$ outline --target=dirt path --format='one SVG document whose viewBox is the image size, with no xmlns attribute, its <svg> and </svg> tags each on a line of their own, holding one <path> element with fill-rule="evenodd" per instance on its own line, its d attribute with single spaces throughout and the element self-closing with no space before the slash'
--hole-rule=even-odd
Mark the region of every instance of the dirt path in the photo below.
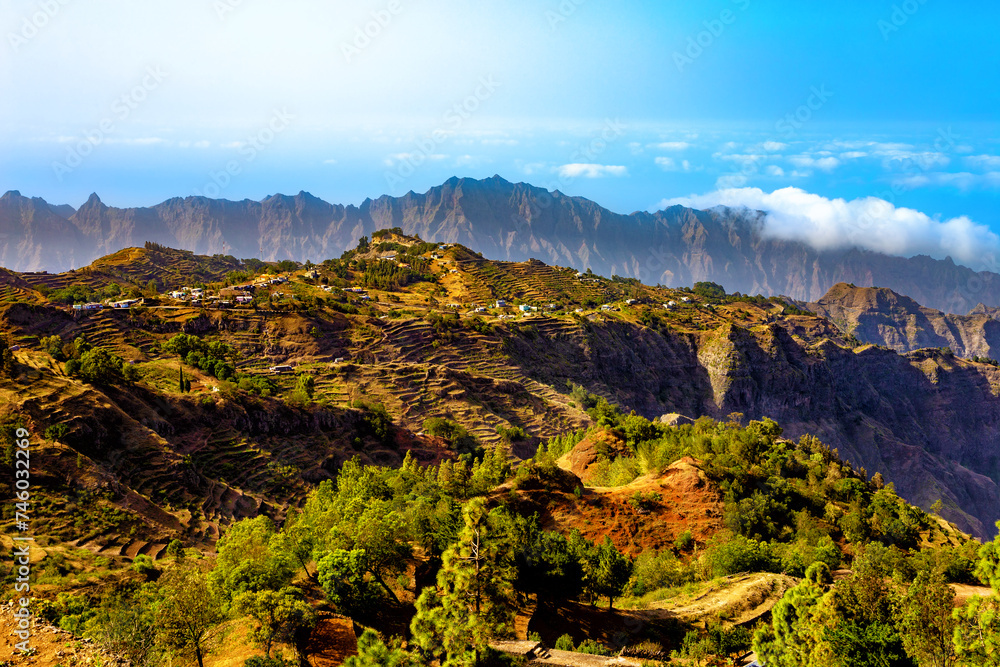
<svg viewBox="0 0 1000 667">
<path fill-rule="evenodd" d="M 695 599 L 688 601 L 666 600 L 649 604 L 649 610 L 664 610 L 681 619 L 689 622 L 711 617 L 719 617 L 734 625 L 739 625 L 753 620 L 769 612 L 788 589 L 796 585 L 797 581 L 789 576 L 766 573 L 738 575 L 723 578 L 704 590 Z"/>
</svg>

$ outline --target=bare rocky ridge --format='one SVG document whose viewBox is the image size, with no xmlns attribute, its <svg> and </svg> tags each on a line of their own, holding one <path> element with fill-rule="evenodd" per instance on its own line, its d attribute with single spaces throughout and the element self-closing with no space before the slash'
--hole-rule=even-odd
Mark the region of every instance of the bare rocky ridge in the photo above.
<svg viewBox="0 0 1000 667">
<path fill-rule="evenodd" d="M 806 308 L 833 321 L 843 330 L 854 335 L 862 342 L 886 346 L 903 353 L 930 347 L 949 347 L 956 355 L 967 358 L 980 357 L 1000 358 L 1000 310 L 979 304 L 966 315 L 953 315 L 922 306 L 912 299 L 885 288 L 864 288 L 839 282 L 817 302 L 805 304 Z"/>
<path fill-rule="evenodd" d="M 547 262 L 640 279 L 649 284 L 686 285 L 709 279 L 741 293 L 781 294 L 804 301 L 816 301 L 836 282 L 889 286 L 927 306 L 955 313 L 966 313 L 977 304 L 1000 305 L 1000 276 L 923 256 L 905 259 L 857 249 L 819 252 L 806 245 L 768 237 L 763 232 L 763 213 L 720 209 L 699 211 L 677 206 L 656 213 L 615 214 L 592 201 L 494 177 L 482 180 L 453 178 L 423 194 L 410 192 L 400 197 L 383 196 L 356 206 L 333 205 L 302 191 L 295 196 L 273 195 L 259 202 L 216 200 L 199 197 L 173 198 L 152 207 L 123 209 L 105 206 L 95 194 L 68 218 L 69 207 L 52 207 L 40 199 L 28 199 L 13 191 L 0 198 L 0 244 L 0 265 L 20 271 L 58 271 L 81 266 L 100 256 L 149 241 L 206 254 L 319 261 L 337 256 L 376 229 L 397 227 L 428 240 L 462 243 L 494 259 L 521 261 L 534 257 Z"/>
</svg>

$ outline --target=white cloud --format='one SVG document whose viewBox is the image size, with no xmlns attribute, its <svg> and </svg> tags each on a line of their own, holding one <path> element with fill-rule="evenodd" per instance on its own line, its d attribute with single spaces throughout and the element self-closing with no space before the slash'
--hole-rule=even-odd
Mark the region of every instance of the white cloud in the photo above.
<svg viewBox="0 0 1000 667">
<path fill-rule="evenodd" d="M 954 172 L 929 172 L 914 174 L 897 179 L 898 183 L 909 188 L 934 187 L 954 187 L 964 191 L 977 187 L 996 188 L 1000 187 L 1000 171 L 992 171 L 987 173 Z"/>
<path fill-rule="evenodd" d="M 402 152 L 389 155 L 384 161 L 384 164 L 388 167 L 392 167 L 398 162 L 404 162 L 417 165 L 425 161 L 438 161 L 447 159 L 450 156 L 443 154 L 430 154 L 420 153 Z"/>
<path fill-rule="evenodd" d="M 330 165 L 335 165 L 339 162 L 335 159 L 330 158 L 332 159 L 329 159 L 323 160 L 323 164 Z"/>
<path fill-rule="evenodd" d="M 920 169 L 925 170 L 948 166 L 952 159 L 947 155 L 942 153 L 929 151 L 909 151 L 905 150 L 895 151 L 888 151 L 878 151 L 874 154 L 883 158 L 883 166 L 887 168 L 911 168 L 915 166 Z"/>
<path fill-rule="evenodd" d="M 776 165 L 769 165 L 765 168 L 765 172 L 768 176 L 779 177 L 783 177 L 785 174 L 784 170 L 780 167 Z"/>
<path fill-rule="evenodd" d="M 777 152 L 782 151 L 788 148 L 788 144 L 780 142 L 774 141 L 767 141 L 762 144 L 763 150 L 770 152 Z"/>
<path fill-rule="evenodd" d="M 673 158 L 667 157 L 655 157 L 655 164 L 661 168 L 667 171 L 673 171 L 677 170 L 677 166 L 676 162 Z"/>
<path fill-rule="evenodd" d="M 774 158 L 780 157 L 782 156 L 772 156 L 760 154 L 728 154 L 716 153 L 712 156 L 718 160 L 735 162 L 741 164 L 751 164 Z"/>
<path fill-rule="evenodd" d="M 988 155 L 978 155 L 964 158 L 964 162 L 972 169 L 993 171 L 1000 170 L 1000 156 Z"/>
<path fill-rule="evenodd" d="M 672 141 L 670 142 L 663 142 L 651 145 L 651 147 L 669 151 L 675 151 L 677 152 L 686 150 L 690 148 L 691 144 L 687 142 Z"/>
<path fill-rule="evenodd" d="M 864 151 L 848 151 L 840 154 L 841 158 L 846 160 L 849 159 L 859 159 L 863 158 L 868 157 L 868 153 Z"/>
<path fill-rule="evenodd" d="M 469 154 L 457 156 L 453 165 L 457 168 L 470 168 L 477 167 L 491 161 L 487 158 L 482 156 L 477 156 Z"/>
<path fill-rule="evenodd" d="M 795 166 L 804 169 L 808 169 L 813 168 L 829 172 L 837 168 L 841 164 L 840 160 L 834 157 L 824 157 L 816 158 L 809 155 L 799 155 L 789 157 L 789 161 Z"/>
<path fill-rule="evenodd" d="M 884 200 L 872 197 L 852 200 L 830 199 L 791 187 L 767 193 L 757 188 L 724 189 L 705 195 L 668 199 L 660 203 L 661 209 L 677 204 L 703 209 L 721 206 L 766 211 L 764 232 L 766 236 L 804 242 L 822 251 L 856 246 L 893 255 L 906 256 L 925 254 L 938 258 L 949 257 L 978 269 L 987 254 L 1000 252 L 1000 237 L 986 226 L 975 222 L 964 216 L 941 221 L 913 209 L 899 208 Z"/>
<path fill-rule="evenodd" d="M 560 176 L 566 178 L 575 178 L 579 177 L 590 178 L 599 178 L 607 176 L 614 176 L 618 177 L 627 175 L 627 169 L 625 166 L 592 164 L 586 163 L 573 163 L 560 166 L 557 170 Z"/>
<path fill-rule="evenodd" d="M 524 174 L 529 176 L 540 172 L 549 171 L 549 164 L 542 162 L 538 162 L 524 163 L 516 160 L 515 165 L 519 167 Z"/>
<path fill-rule="evenodd" d="M 656 165 L 665 171 L 679 171 L 690 172 L 694 169 L 689 160 L 682 160 L 679 162 L 673 158 L 669 157 L 656 157 L 654 161 Z"/>
<path fill-rule="evenodd" d="M 748 178 L 742 174 L 726 174 L 716 179 L 716 187 L 722 190 L 741 187 L 746 185 Z"/>
</svg>

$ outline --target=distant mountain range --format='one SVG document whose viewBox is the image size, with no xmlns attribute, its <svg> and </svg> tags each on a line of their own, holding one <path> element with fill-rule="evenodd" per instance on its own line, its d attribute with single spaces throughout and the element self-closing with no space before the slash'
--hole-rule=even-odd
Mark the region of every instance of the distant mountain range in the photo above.
<svg viewBox="0 0 1000 667">
<path fill-rule="evenodd" d="M 721 208 L 703 211 L 676 206 L 654 213 L 615 214 L 593 202 L 494 176 L 483 180 L 453 178 L 427 192 L 365 200 L 360 206 L 331 204 L 302 191 L 295 196 L 275 195 L 258 202 L 217 200 L 200 197 L 174 198 L 151 207 L 120 209 L 106 206 L 95 193 L 77 210 L 11 191 L 0 198 L 0 266 L 21 271 L 59 271 L 82 266 L 101 256 L 149 241 L 206 254 L 319 261 L 337 256 L 377 229 L 395 227 L 428 240 L 463 243 L 494 259 L 521 261 L 532 258 L 604 274 L 638 278 L 647 283 L 682 286 L 705 280 L 719 282 L 732 292 L 785 296 L 804 301 L 818 301 L 836 282 L 888 287 L 927 306 L 951 313 L 966 313 L 980 304 L 1000 307 L 1000 276 L 924 256 L 902 258 L 859 249 L 818 251 L 803 243 L 772 238 L 763 233 L 765 214 Z"/>
</svg>

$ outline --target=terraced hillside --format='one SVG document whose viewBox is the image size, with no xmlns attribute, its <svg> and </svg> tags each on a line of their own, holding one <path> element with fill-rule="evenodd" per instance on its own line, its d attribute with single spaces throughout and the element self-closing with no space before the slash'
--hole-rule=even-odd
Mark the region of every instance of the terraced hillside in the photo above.
<svg viewBox="0 0 1000 667">
<path fill-rule="evenodd" d="M 95 288 L 102 287 L 112 282 L 144 288 L 153 280 L 162 291 L 199 283 L 220 282 L 229 272 L 240 270 L 244 266 L 235 257 L 221 255 L 199 256 L 189 251 L 177 250 L 149 243 L 146 248 L 125 248 L 111 255 L 99 258 L 89 265 L 76 270 L 58 274 L 42 273 L 19 273 L 20 278 L 33 288 L 48 291 L 79 285 Z"/>
<path fill-rule="evenodd" d="M 136 283 L 205 276 L 210 292 L 236 263 L 161 249 L 130 249 L 96 262 L 90 271 L 52 275 L 4 273 L 10 300 L 0 307 L 0 326 L 19 344 L 17 378 L 0 390 L 0 419 L 26 421 L 38 437 L 50 433 L 45 452 L 67 472 L 53 490 L 53 502 L 78 492 L 74 466 L 93 470 L 90 485 L 111 494 L 99 502 L 127 511 L 123 520 L 79 544 L 98 553 L 156 553 L 175 536 L 192 545 L 207 544 L 232 520 L 261 513 L 277 517 L 302 500 L 309 486 L 329 477 L 351 456 L 391 466 L 410 449 L 424 462 L 457 455 L 456 446 L 425 432 L 429 418 L 456 423 L 483 445 L 505 443 L 515 456 L 529 456 L 543 440 L 592 424 L 575 386 L 651 418 L 666 414 L 778 418 L 791 436 L 816 433 L 856 464 L 895 483 L 902 495 L 925 508 L 942 499 L 944 516 L 975 534 L 985 535 L 1000 516 L 1000 468 L 993 454 L 1000 432 L 1000 370 L 927 350 L 903 355 L 846 339 L 834 324 L 773 299 L 715 298 L 529 262 L 492 262 L 461 246 L 440 246 L 386 231 L 365 248 L 317 266 L 315 276 L 300 269 L 290 283 L 258 288 L 254 307 L 220 310 L 173 303 L 83 315 L 45 298 L 45 291 L 83 283 L 96 288 L 116 279 L 109 266 Z M 70 374 L 41 342 L 52 335 L 68 344 L 80 338 L 129 361 L 138 379 L 101 385 Z M 162 347 L 178 333 L 227 347 L 233 374 L 225 380 Z M 361 287 L 391 264 L 427 267 L 399 284 Z M 180 373 L 190 382 L 190 392 L 179 391 Z M 290 373 L 273 374 L 274 366 L 291 366 Z"/>
</svg>

